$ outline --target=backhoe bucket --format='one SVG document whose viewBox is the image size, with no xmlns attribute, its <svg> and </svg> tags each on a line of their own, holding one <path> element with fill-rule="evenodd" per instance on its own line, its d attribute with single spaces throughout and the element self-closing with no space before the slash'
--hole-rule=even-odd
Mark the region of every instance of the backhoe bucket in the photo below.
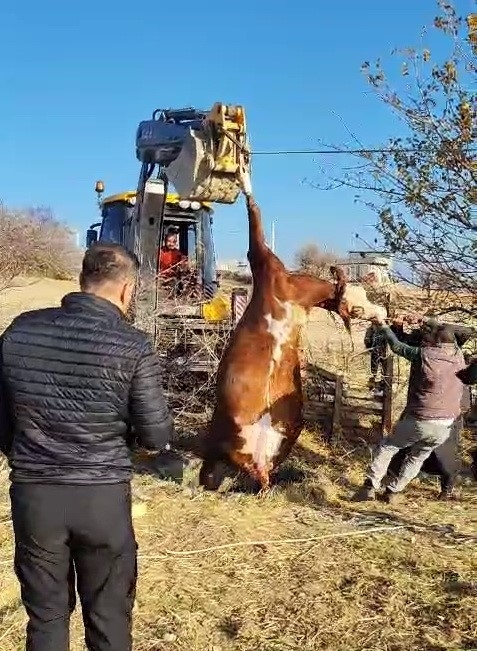
<svg viewBox="0 0 477 651">
<path fill-rule="evenodd" d="M 209 132 L 189 130 L 184 139 L 181 151 L 175 160 L 168 165 L 167 172 L 168 176 L 180 196 L 199 201 L 227 204 L 233 204 L 237 199 L 241 189 L 239 177 L 239 163 L 234 163 L 228 166 L 229 170 L 221 169 L 214 156 L 214 144 Z M 226 141 L 228 160 L 234 160 L 236 145 L 230 140 Z"/>
<path fill-rule="evenodd" d="M 217 102 L 208 113 L 191 108 L 155 110 L 152 120 L 140 122 L 136 135 L 136 156 L 141 162 L 165 167 L 167 176 L 183 199 L 214 203 L 232 204 L 236 201 L 242 188 L 242 179 L 250 176 L 249 152 L 247 140 L 245 112 L 242 106 L 227 105 Z"/>
</svg>

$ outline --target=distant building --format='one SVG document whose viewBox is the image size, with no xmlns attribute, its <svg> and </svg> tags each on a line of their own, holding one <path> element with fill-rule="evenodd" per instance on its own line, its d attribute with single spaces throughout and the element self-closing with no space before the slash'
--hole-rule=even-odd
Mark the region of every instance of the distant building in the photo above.
<svg viewBox="0 0 477 651">
<path fill-rule="evenodd" d="M 388 285 L 391 281 L 392 261 L 392 256 L 385 252 L 373 251 L 348 251 L 347 257 L 338 261 L 338 265 L 343 267 L 350 281 L 355 282 L 360 282 L 367 277 L 372 275 L 374 283 L 378 285 Z"/>
<path fill-rule="evenodd" d="M 217 261 L 217 269 L 218 271 L 234 273 L 241 274 L 245 276 L 251 276 L 251 271 L 247 260 L 234 260 L 230 261 Z"/>
</svg>

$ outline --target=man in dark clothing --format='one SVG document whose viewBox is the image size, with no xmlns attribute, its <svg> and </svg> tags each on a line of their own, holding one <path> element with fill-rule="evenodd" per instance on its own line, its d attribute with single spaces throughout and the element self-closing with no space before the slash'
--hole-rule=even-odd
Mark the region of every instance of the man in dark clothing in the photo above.
<svg viewBox="0 0 477 651">
<path fill-rule="evenodd" d="M 368 385 L 371 390 L 383 390 L 385 378 L 385 362 L 387 354 L 387 341 L 380 328 L 375 324 L 371 324 L 365 332 L 364 341 L 365 348 L 370 352 L 370 368 L 371 374 L 369 380 Z M 376 385 L 376 379 L 379 370 L 381 370 L 381 381 L 379 385 Z"/>
<path fill-rule="evenodd" d="M 462 426 L 462 418 L 460 414 L 455 421 L 449 438 L 431 453 L 422 466 L 422 472 L 438 475 L 440 479 L 441 489 L 439 499 L 443 500 L 452 499 L 454 495 L 454 488 L 460 469 L 459 445 L 460 433 Z M 414 329 L 409 333 L 404 332 L 404 317 L 394 319 L 391 329 L 400 341 L 409 345 L 419 346 L 422 342 L 423 331 L 421 327 Z M 477 334 L 475 328 L 454 324 L 446 324 L 446 328 L 454 333 L 456 343 L 460 348 Z M 388 469 L 388 474 L 398 476 L 407 456 L 411 448 L 403 448 L 392 459 Z M 463 397 L 461 406 L 464 411 L 470 399 L 468 390 L 464 386 Z M 425 330 L 438 324 L 434 318 L 421 321 Z M 400 418 L 404 418 L 405 410 Z"/>
<path fill-rule="evenodd" d="M 401 449 L 410 447 L 410 451 L 402 467 L 398 477 L 391 481 L 386 490 L 386 499 L 391 503 L 396 501 L 408 483 L 418 475 L 424 462 L 436 448 L 447 440 L 450 435 L 453 424 L 460 411 L 460 403 L 462 396 L 462 384 L 455 374 L 465 366 L 462 353 L 456 344 L 454 332 L 444 326 L 433 325 L 423 332 L 422 345 L 418 347 L 405 344 L 399 341 L 390 328 L 381 324 L 391 349 L 395 353 L 409 360 L 411 365 L 407 402 L 404 417 L 397 422 L 390 436 L 382 441 L 368 473 L 368 477 L 363 486 L 355 497 L 360 500 L 373 499 L 385 476 L 392 458 Z"/>
<path fill-rule="evenodd" d="M 466 368 L 462 369 L 458 374 L 459 379 L 466 385 L 469 386 L 477 384 L 477 360 L 471 360 Z"/>
<path fill-rule="evenodd" d="M 464 385 L 468 386 L 477 385 L 477 360 L 473 359 L 475 360 L 471 360 L 467 366 L 457 374 L 458 378 L 462 381 Z M 477 482 L 477 448 L 474 448 L 470 453 L 472 459 L 471 470 L 474 478 Z"/>
<path fill-rule="evenodd" d="M 138 262 L 120 246 L 96 244 L 85 253 L 80 278 L 81 291 L 64 296 L 60 307 L 27 312 L 17 317 L 1 337 L 0 382 L 0 445 L 10 464 L 12 514 L 15 537 L 15 569 L 21 585 L 22 600 L 28 615 L 26 650 L 31 651 L 67 651 L 69 647 L 69 617 L 75 606 L 75 583 L 81 600 L 87 648 L 91 651 L 131 651 L 131 629 L 136 580 L 136 545 L 131 516 L 131 488 L 132 465 L 127 444 L 128 433 L 132 426 L 141 445 L 154 452 L 166 448 L 174 435 L 173 423 L 163 395 L 158 357 L 147 337 L 123 319 L 134 291 Z"/>
</svg>

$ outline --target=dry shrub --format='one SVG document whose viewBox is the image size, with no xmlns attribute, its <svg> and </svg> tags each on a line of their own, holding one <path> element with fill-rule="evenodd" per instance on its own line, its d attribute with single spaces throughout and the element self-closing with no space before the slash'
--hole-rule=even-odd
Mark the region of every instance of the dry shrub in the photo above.
<svg viewBox="0 0 477 651">
<path fill-rule="evenodd" d="M 226 286 L 230 284 L 235 285 L 244 285 L 248 286 L 252 285 L 252 278 L 251 274 L 229 271 L 220 271 L 219 276 L 220 283 Z"/>
<path fill-rule="evenodd" d="M 300 271 L 324 278 L 329 274 L 329 267 L 337 262 L 337 257 L 334 253 L 321 249 L 315 243 L 310 243 L 303 246 L 296 254 L 296 265 Z"/>
<path fill-rule="evenodd" d="M 32 208 L 24 210 L 11 209 L 0 205 L 0 290 L 10 286 L 16 277 L 23 276 L 36 276 L 47 277 L 59 280 L 70 280 L 78 273 L 81 257 L 81 253 L 74 242 L 73 233 L 67 226 L 57 221 L 49 210 L 44 208 Z"/>
</svg>

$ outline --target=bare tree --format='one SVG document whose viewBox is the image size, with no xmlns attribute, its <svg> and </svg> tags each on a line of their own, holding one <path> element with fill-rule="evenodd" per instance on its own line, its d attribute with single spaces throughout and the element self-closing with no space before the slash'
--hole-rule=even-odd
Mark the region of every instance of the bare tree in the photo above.
<svg viewBox="0 0 477 651">
<path fill-rule="evenodd" d="M 394 137 L 378 149 L 366 150 L 356 136 L 352 154 L 360 159 L 358 164 L 334 182 L 357 189 L 357 198 L 377 213 L 377 227 L 388 249 L 404 262 L 408 269 L 439 288 L 472 295 L 475 305 L 477 293 L 477 221 L 476 216 L 477 192 L 476 61 L 472 54 L 465 21 L 459 17 L 450 2 L 440 0 L 438 4 L 440 13 L 434 20 L 433 28 L 446 38 L 449 46 L 445 60 L 435 61 L 429 48 L 395 51 L 401 62 L 401 73 L 404 84 L 392 84 L 379 60 L 373 65 L 366 61 L 362 67 L 364 75 L 378 97 L 397 117 L 408 133 L 403 137 Z"/>
<path fill-rule="evenodd" d="M 13 210 L 0 205 L 0 290 L 10 286 L 18 276 L 43 276 L 58 279 L 71 279 L 77 272 L 80 264 L 81 254 L 74 241 L 73 234 L 67 227 L 56 220 L 48 209 Z"/>
<path fill-rule="evenodd" d="M 305 244 L 296 254 L 295 259 L 296 264 L 301 271 L 317 276 L 322 277 L 327 275 L 330 266 L 336 262 L 337 258 L 335 254 L 323 250 L 313 243 Z"/>
</svg>

